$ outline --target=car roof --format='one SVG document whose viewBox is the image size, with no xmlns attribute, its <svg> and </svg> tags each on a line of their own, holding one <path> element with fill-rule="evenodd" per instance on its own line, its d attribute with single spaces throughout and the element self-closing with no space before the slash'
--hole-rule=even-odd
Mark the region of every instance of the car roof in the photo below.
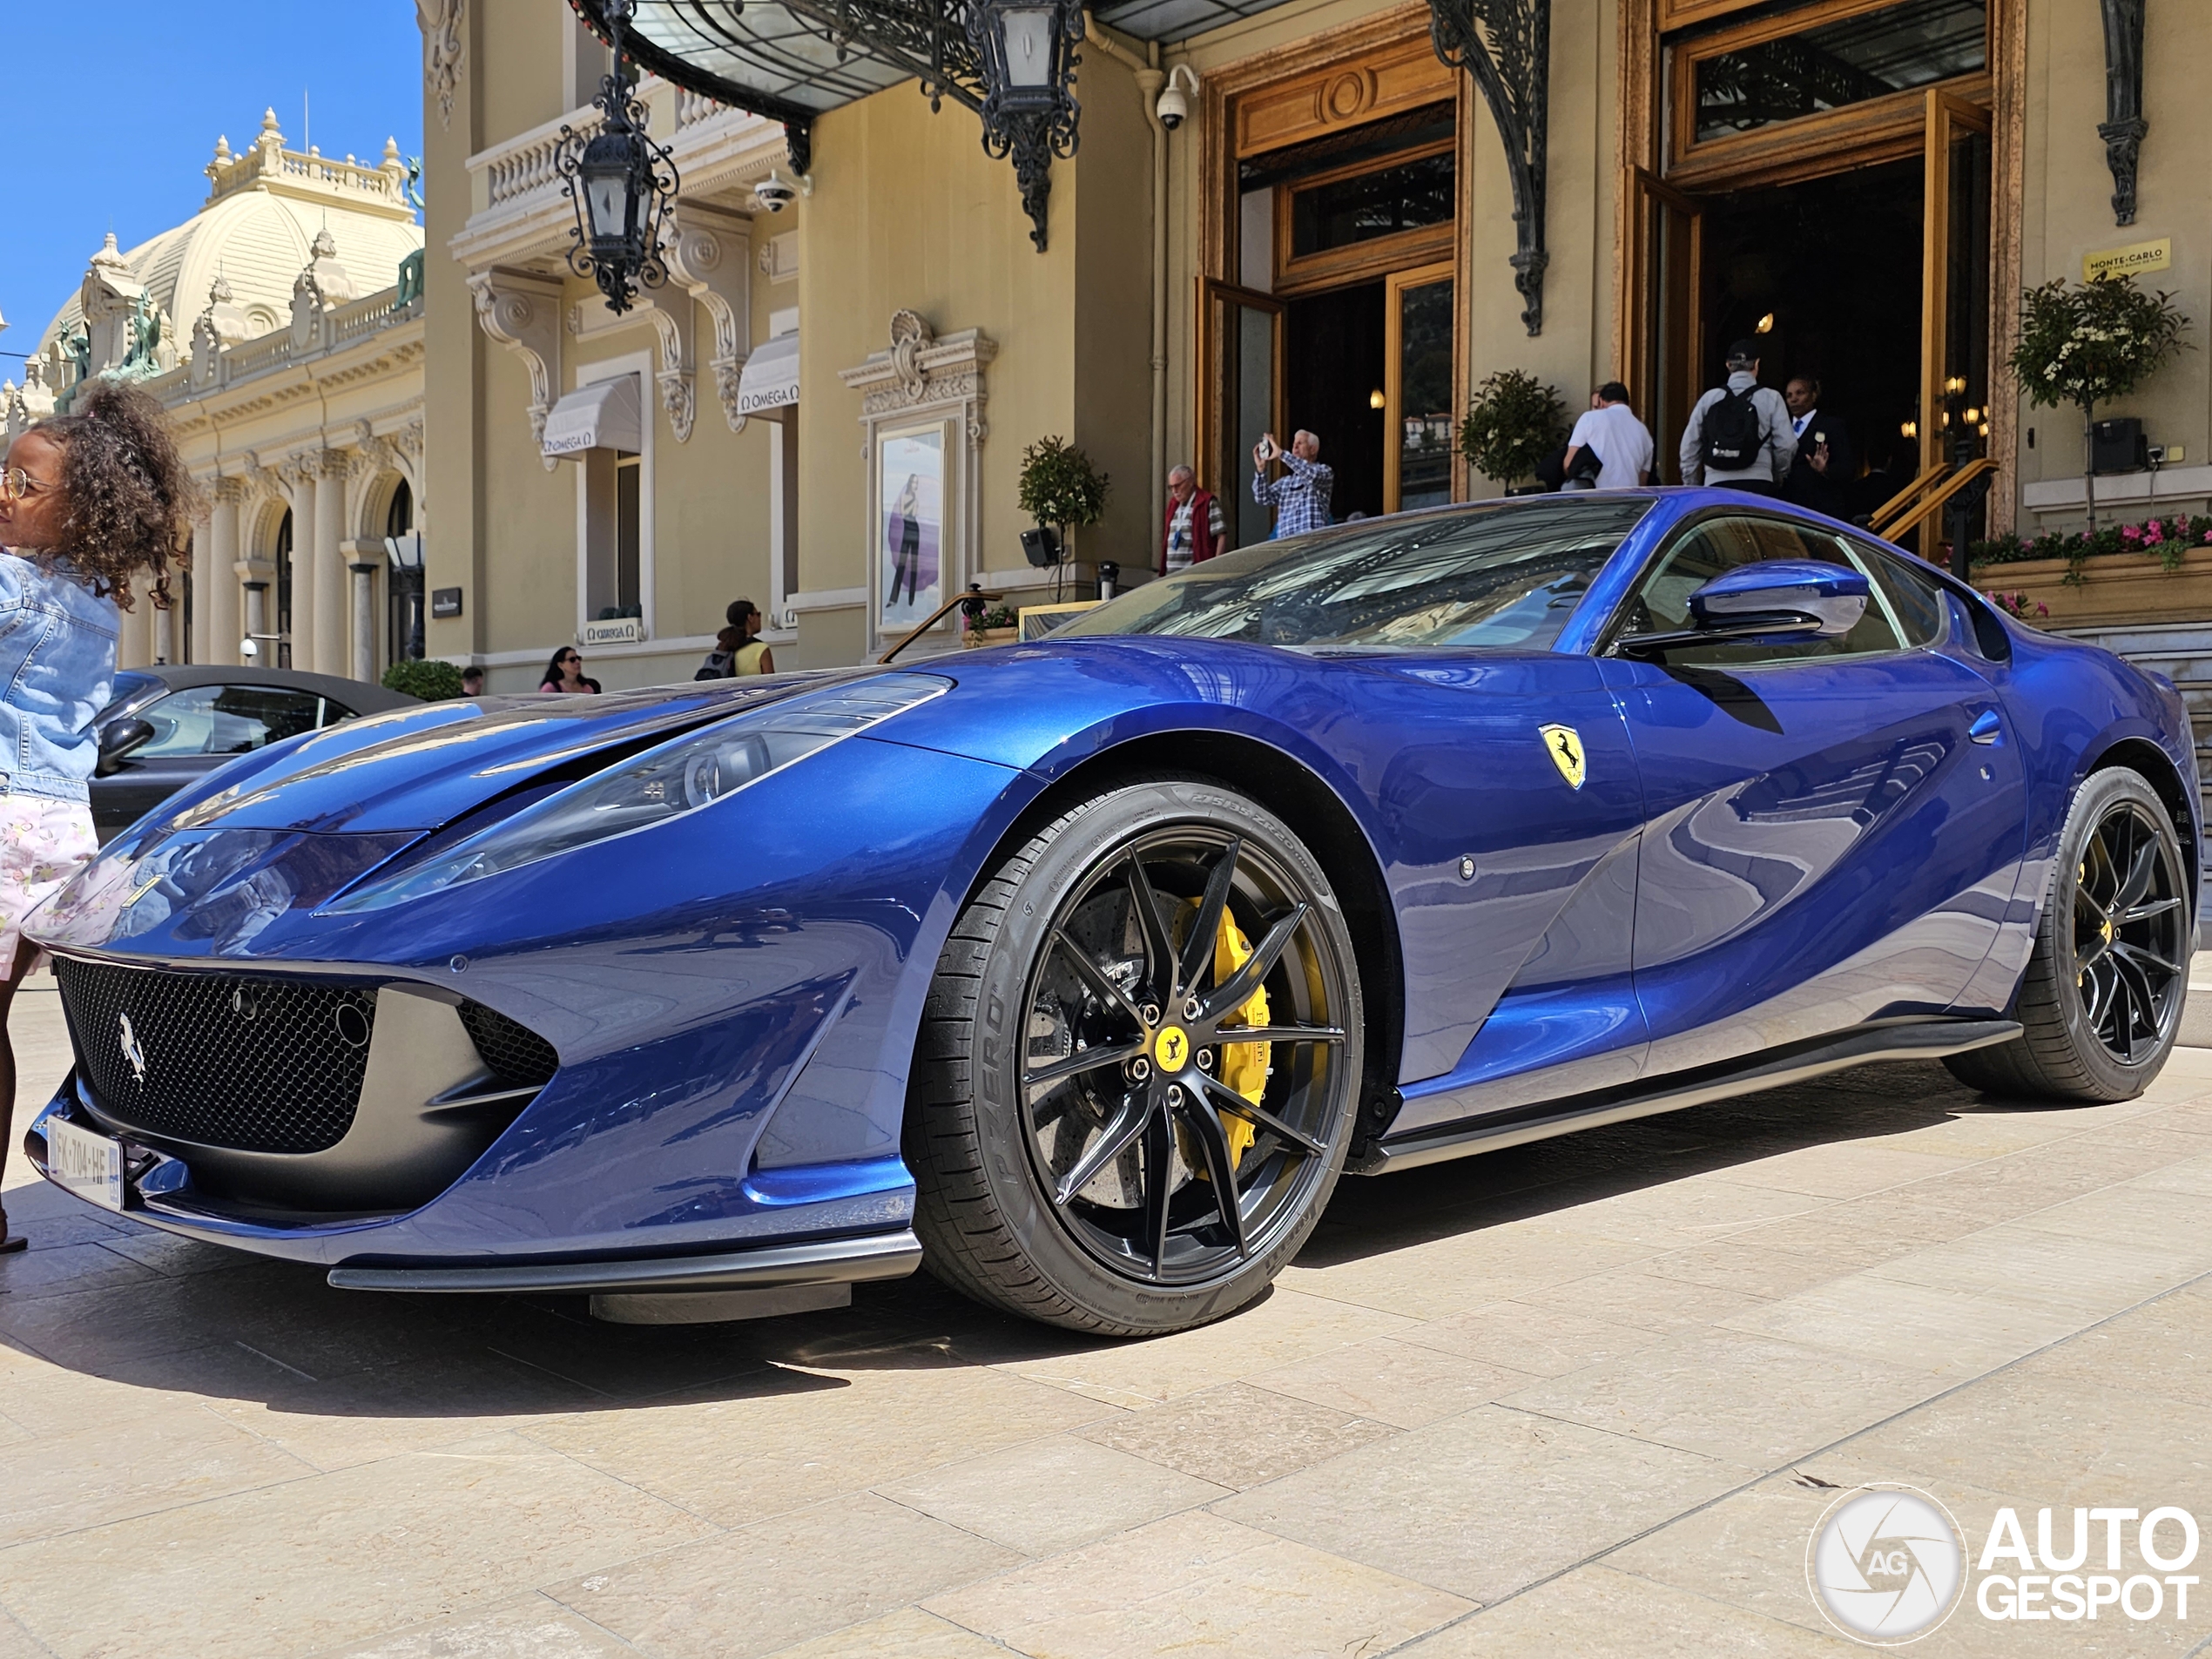
<svg viewBox="0 0 2212 1659">
<path fill-rule="evenodd" d="M 378 712 L 419 704 L 418 698 L 371 683 L 283 668 L 223 664 L 158 664 L 122 671 L 160 680 L 171 691 L 208 685 L 226 684 L 290 689 L 329 698 L 360 713 Z"/>
</svg>

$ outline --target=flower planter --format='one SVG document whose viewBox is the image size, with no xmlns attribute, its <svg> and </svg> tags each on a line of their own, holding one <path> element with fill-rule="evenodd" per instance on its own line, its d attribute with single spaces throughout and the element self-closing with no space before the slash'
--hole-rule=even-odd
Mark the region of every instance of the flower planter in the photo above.
<svg viewBox="0 0 2212 1659">
<path fill-rule="evenodd" d="M 2050 629 L 2212 621 L 2212 546 L 2194 546 L 2186 552 L 2178 569 L 2168 572 L 2155 554 L 2115 554 L 2084 560 L 2080 583 L 2067 584 L 2068 563 L 2061 559 L 1975 564 L 1972 570 L 1973 583 L 1982 591 L 2017 591 L 2026 596 L 2032 624 Z M 2033 608 L 2038 601 L 2047 608 L 2048 616 L 2034 616 Z"/>
<path fill-rule="evenodd" d="M 965 633 L 962 639 L 963 649 L 974 649 L 1019 642 L 1019 626 L 1008 627 L 971 630 Z"/>
</svg>

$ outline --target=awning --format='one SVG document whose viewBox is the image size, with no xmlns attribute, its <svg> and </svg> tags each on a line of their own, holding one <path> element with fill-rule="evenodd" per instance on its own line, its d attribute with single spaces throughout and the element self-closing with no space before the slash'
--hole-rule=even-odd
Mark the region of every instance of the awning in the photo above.
<svg viewBox="0 0 2212 1659">
<path fill-rule="evenodd" d="M 595 448 L 636 453 L 642 449 L 640 399 L 637 375 L 627 374 L 581 387 L 560 398 L 545 420 L 542 447 L 545 456 L 577 457 Z"/>
<path fill-rule="evenodd" d="M 747 358 L 741 372 L 738 395 L 738 414 L 747 417 L 780 408 L 796 406 L 799 397 L 799 335 L 791 334 L 771 338 Z"/>
</svg>

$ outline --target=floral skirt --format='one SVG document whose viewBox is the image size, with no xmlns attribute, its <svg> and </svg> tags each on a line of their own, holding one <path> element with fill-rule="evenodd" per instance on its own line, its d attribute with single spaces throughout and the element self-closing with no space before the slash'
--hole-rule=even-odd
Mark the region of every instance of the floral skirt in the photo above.
<svg viewBox="0 0 2212 1659">
<path fill-rule="evenodd" d="M 22 928 L 26 917 L 94 857 L 98 846 L 89 809 L 84 803 L 25 794 L 0 794 L 0 980 L 11 971 L 23 941 Z"/>
</svg>

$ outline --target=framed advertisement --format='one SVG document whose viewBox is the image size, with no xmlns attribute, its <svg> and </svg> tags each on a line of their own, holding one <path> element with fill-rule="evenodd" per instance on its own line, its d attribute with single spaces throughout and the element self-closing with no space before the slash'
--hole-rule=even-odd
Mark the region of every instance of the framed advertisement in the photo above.
<svg viewBox="0 0 2212 1659">
<path fill-rule="evenodd" d="M 938 421 L 880 429 L 874 448 L 873 602 L 875 634 L 893 640 L 927 619 L 947 597 L 948 560 L 947 465 L 951 422 Z"/>
</svg>

